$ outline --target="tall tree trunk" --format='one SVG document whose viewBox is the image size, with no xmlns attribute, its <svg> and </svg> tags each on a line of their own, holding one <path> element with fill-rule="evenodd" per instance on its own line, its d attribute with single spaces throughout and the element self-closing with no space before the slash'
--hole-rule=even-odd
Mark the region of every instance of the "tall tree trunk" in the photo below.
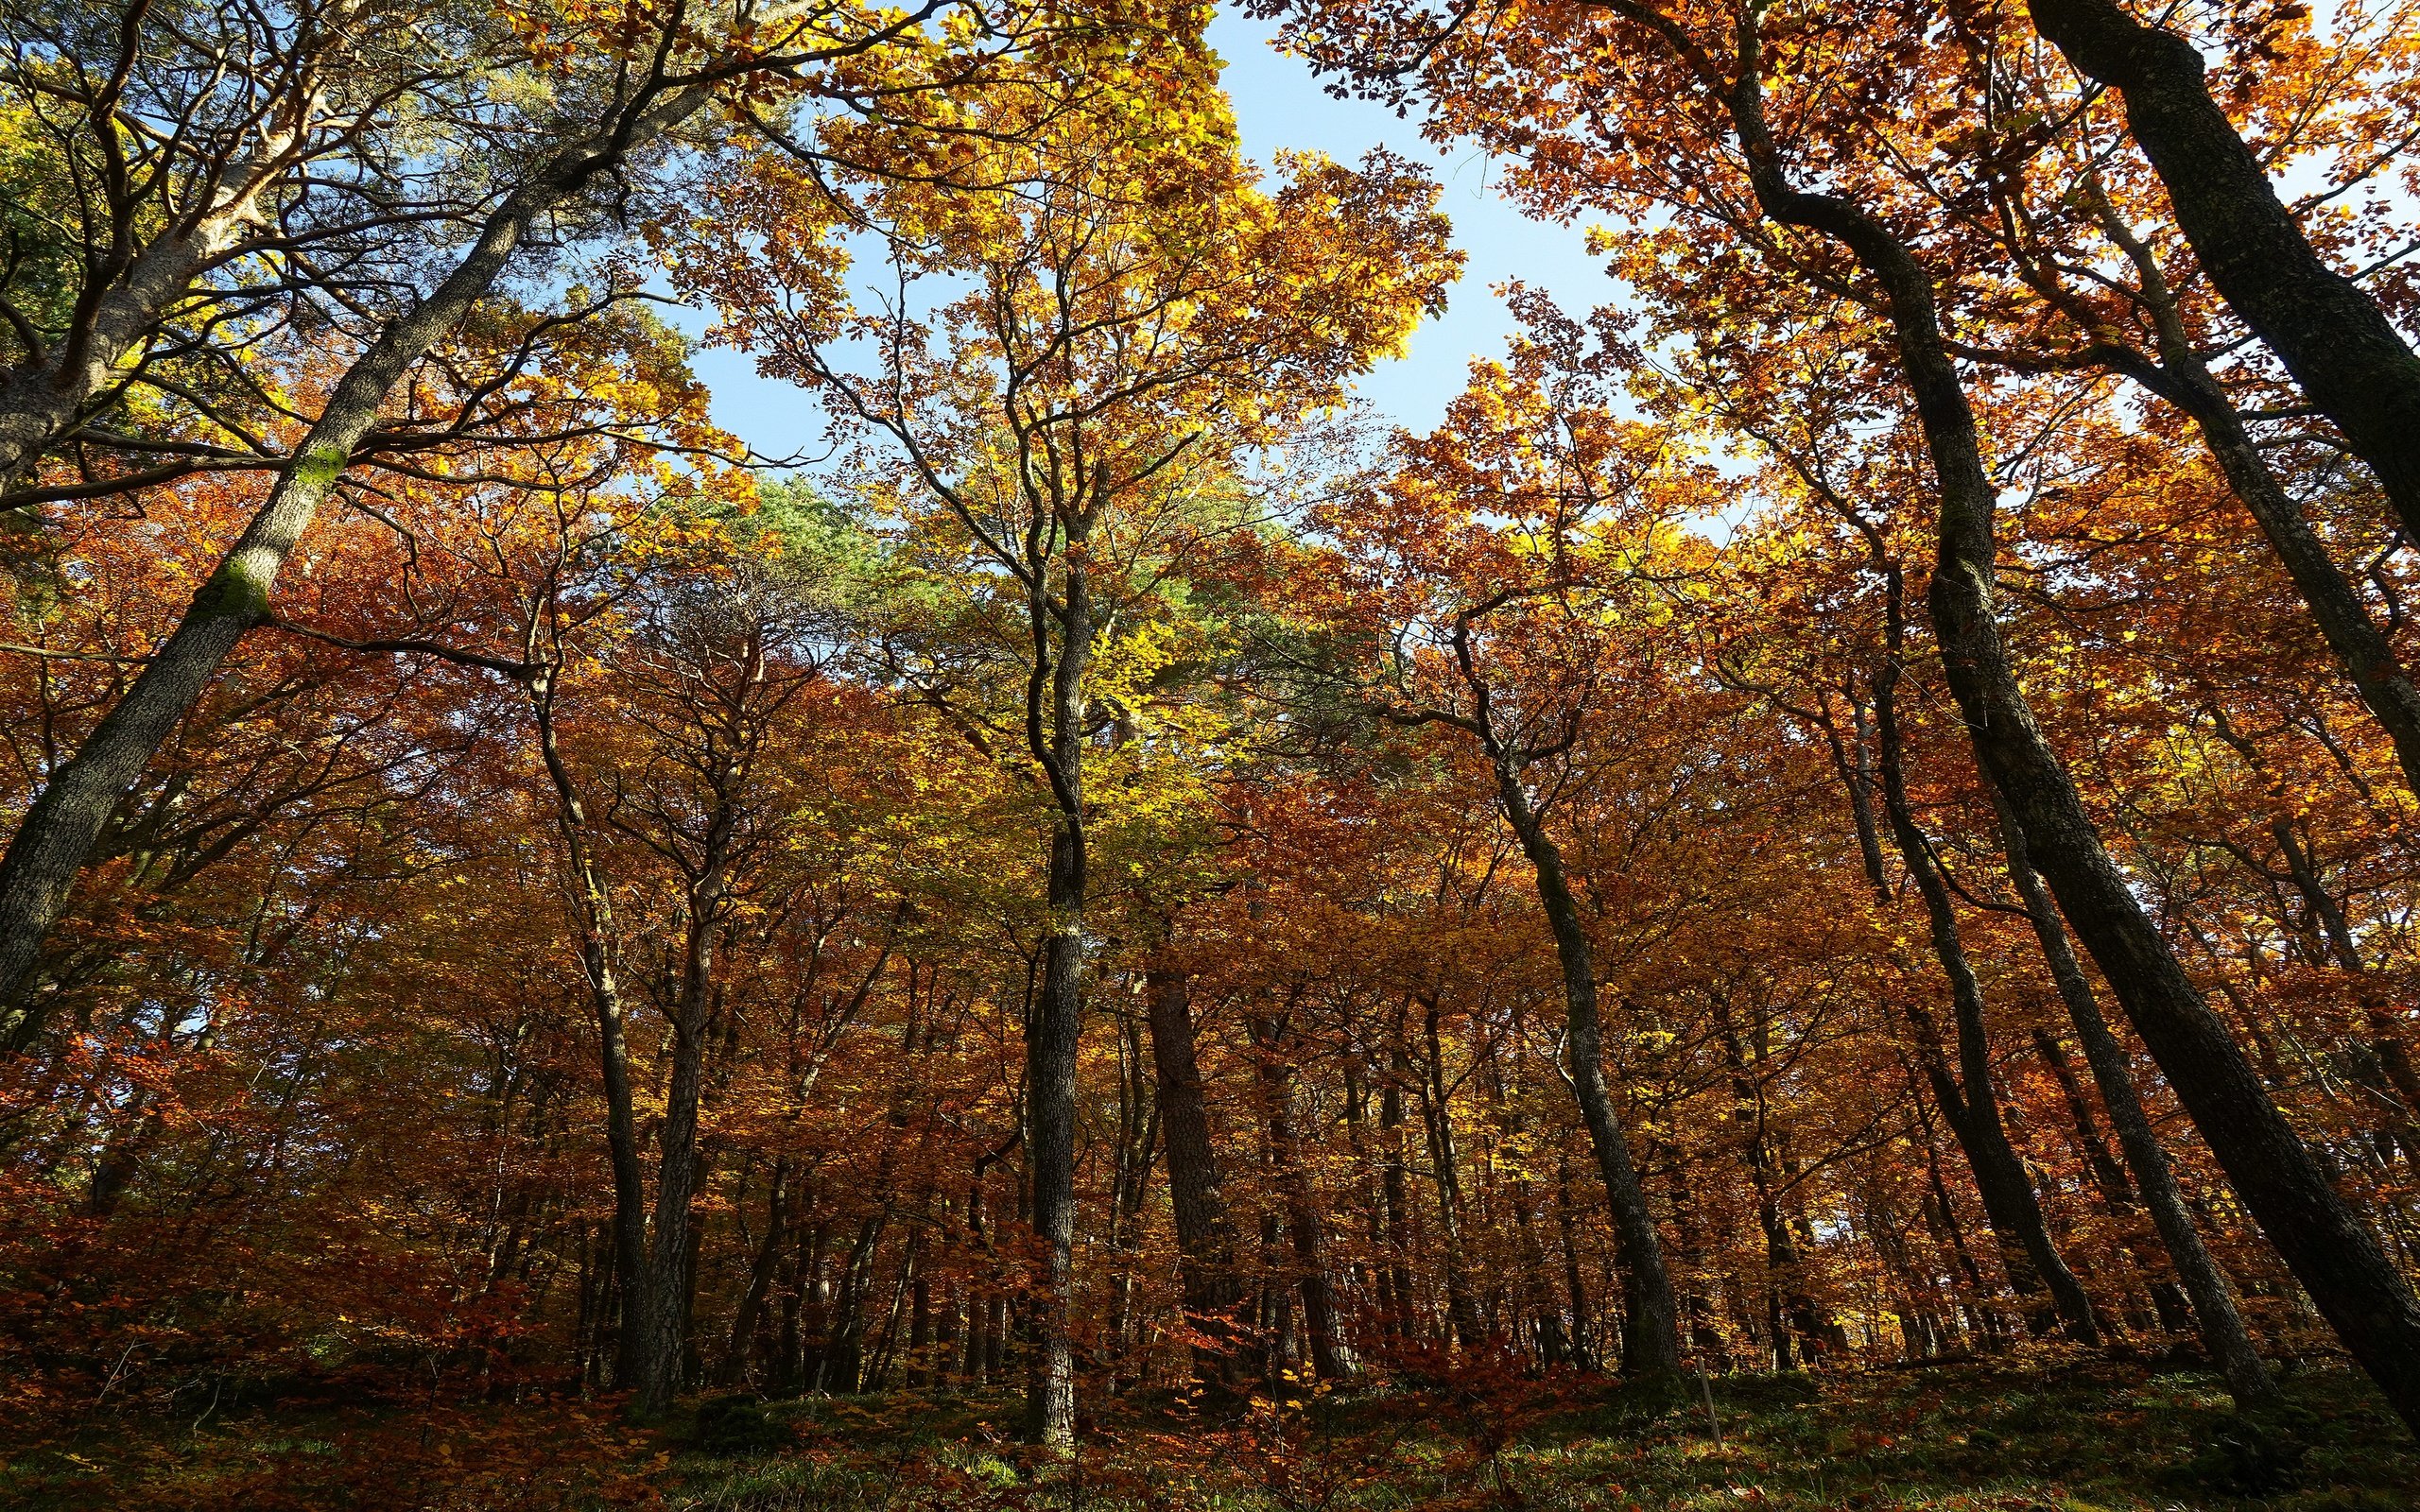
<svg viewBox="0 0 2420 1512">
<path fill-rule="evenodd" d="M 770 1176 L 766 1229 L 754 1254 L 726 1342 L 724 1360 L 718 1375 L 722 1385 L 733 1386 L 746 1379 L 748 1363 L 786 1237 L 786 1204 L 790 1161 L 787 1154 L 776 1158 Z"/>
<path fill-rule="evenodd" d="M 2377 474 L 2411 538 L 2420 541 L 2420 358 L 2357 283 L 2327 266 L 2292 219 L 2261 163 L 2207 90 L 2201 52 L 2186 39 L 2135 19 L 2113 0 L 2031 0 L 2034 25 L 2081 73 L 2121 92 L 2131 132 L 2160 177 L 2187 238 L 2220 294 L 2278 356 L 2315 405 L 2329 417 Z"/>
<path fill-rule="evenodd" d="M 1028 1431 L 1032 1440 L 1055 1452 L 1071 1451 L 1075 1435 L 1075 1359 L 1071 1333 L 1075 1228 L 1076 1096 L 1086 949 L 1083 928 L 1088 886 L 1083 778 L 1083 683 L 1094 631 L 1087 572 L 1080 558 L 1070 558 L 1060 605 L 1052 605 L 1037 573 L 1029 607 L 1036 654 L 1028 684 L 1028 730 L 1032 750 L 1049 781 L 1055 808 L 1048 860 L 1044 973 L 1028 1035 L 1028 1110 L 1032 1228 L 1042 1248 L 1043 1266 L 1032 1300 L 1034 1349 L 1028 1394 Z M 1083 532 L 1070 529 L 1071 549 L 1081 549 Z M 1051 646 L 1052 623 L 1058 629 L 1055 658 Z"/>
<path fill-rule="evenodd" d="M 1416 1299 L 1411 1265 L 1412 1246 L 1408 1143 L 1405 1129 L 1404 1090 L 1414 1075 L 1408 1037 L 1408 1004 L 1399 1004 L 1392 1036 L 1389 1072 L 1380 1090 L 1379 1128 L 1382 1165 L 1380 1185 L 1385 1223 L 1388 1285 L 1392 1297 L 1390 1330 L 1399 1341 L 1408 1341 L 1417 1334 Z"/>
<path fill-rule="evenodd" d="M 2394 1022 L 2394 1002 L 2382 980 L 2371 971 L 2342 904 L 2324 884 L 2317 857 L 2282 814 L 2271 821 L 2271 831 L 2293 882 L 2334 965 L 2350 977 L 2351 994 L 2361 1014 L 2366 1042 L 2356 1052 L 2363 1063 L 2357 1078 L 2369 1091 L 2394 1138 L 2411 1160 L 2420 1160 L 2420 1077 Z"/>
<path fill-rule="evenodd" d="M 1752 43 L 1728 94 L 1761 209 L 1772 219 L 1826 234 L 1845 246 L 1885 292 L 1900 364 L 1925 432 L 1939 489 L 1938 558 L 1927 598 L 1949 683 L 1987 776 L 2006 797 L 2037 868 L 2245 1203 L 2332 1328 L 2408 1423 L 2420 1429 L 2420 1308 L 2380 1246 L 2339 1194 L 2192 982 L 2106 849 L 2068 773 L 2031 713 L 2008 657 L 1996 610 L 1996 499 L 1961 380 L 1944 347 L 1931 282 L 1905 246 L 1858 206 L 1835 197 L 1800 193 L 1789 184 L 1763 119 L 1759 51 Z M 2405 430 L 2420 445 L 2420 419 Z"/>
<path fill-rule="evenodd" d="M 2000 1317 L 1990 1300 L 1991 1293 L 1961 1223 L 1945 1175 L 1930 1105 L 1910 1068 L 1910 1093 L 1922 1135 L 1928 1199 L 1920 1206 L 1937 1245 L 1948 1251 L 1965 1283 L 1964 1305 L 1969 1332 L 1987 1349 L 1996 1350 L 2006 1342 Z"/>
<path fill-rule="evenodd" d="M 2072 1143 L 2101 1198 L 2104 1211 L 2130 1225 L 2128 1235 L 2118 1243 L 2153 1303 L 2161 1328 L 2179 1331 L 2190 1326 L 2189 1303 L 2158 1260 L 2144 1253 L 2134 1227 L 2142 1208 L 2132 1179 L 2102 1136 L 2096 1115 L 2061 1041 L 2048 1028 L 2037 1025 L 2031 1034 L 2037 1057 L 2051 1073 L 2069 1115 Z M 2151 1326 L 2151 1315 L 2132 1300 L 2125 1309 L 2126 1326 L 2135 1332 Z"/>
<path fill-rule="evenodd" d="M 1288 1234 L 1293 1251 L 1296 1286 L 1300 1294 L 1313 1367 L 1320 1379 L 1336 1381 L 1348 1374 L 1337 1347 L 1333 1303 L 1324 1263 L 1322 1222 L 1308 1178 L 1302 1166 L 1292 1114 L 1292 1072 L 1285 1057 L 1286 1021 L 1254 1016 L 1249 1025 L 1258 1052 L 1258 1070 L 1271 1169 L 1285 1205 Z"/>
<path fill-rule="evenodd" d="M 1558 1148 L 1556 1164 L 1555 1209 L 1563 1263 L 1564 1289 L 1571 1318 L 1570 1344 L 1574 1366 L 1583 1370 L 1597 1369 L 1597 1349 L 1589 1305 L 1589 1297 L 1582 1264 L 1576 1228 L 1570 1161 L 1566 1153 Z"/>
<path fill-rule="evenodd" d="M 727 802 L 712 816 L 702 868 L 688 889 L 681 977 L 669 1018 L 671 1062 L 664 1116 L 658 1130 L 659 1169 L 648 1260 L 648 1283 L 639 1316 L 633 1408 L 644 1417 L 657 1417 L 671 1407 L 683 1375 L 683 1347 L 692 1297 L 692 1206 L 699 1182 L 698 1130 L 716 955 L 723 924 L 724 870 L 735 815 Z"/>
<path fill-rule="evenodd" d="M 1591 950 L 1580 906 L 1569 886 L 1560 849 L 1547 833 L 1509 754 L 1493 750 L 1500 802 L 1532 867 L 1539 895 L 1554 937 L 1564 986 L 1568 1075 L 1590 1136 L 1622 1249 L 1624 1303 L 1623 1372 L 1635 1378 L 1676 1377 L 1683 1368 L 1677 1306 L 1652 1214 L 1635 1170 L 1604 1074 L 1601 1022 Z"/>
<path fill-rule="evenodd" d="M 2420 688 L 2296 504 L 2264 458 L 2227 394 L 2197 352 L 2157 258 L 2095 189 L 2093 207 L 2106 232 L 2137 268 L 2142 303 L 2152 317 L 2159 357 L 2156 367 L 2119 348 L 2108 348 L 2112 366 L 2192 418 L 2235 495 L 2245 507 L 2302 596 L 2327 646 L 2394 746 L 2408 786 L 2420 794 Z"/>
<path fill-rule="evenodd" d="M 1220 1357 L 1217 1375 L 1228 1377 L 1236 1363 L 1231 1346 L 1235 1310 L 1241 1298 L 1236 1269 L 1235 1237 L 1222 1191 L 1198 1063 L 1186 973 L 1163 966 L 1147 971 L 1145 991 L 1155 1073 L 1156 1098 L 1167 1159 L 1171 1209 L 1179 1249 L 1184 1311 L 1189 1325 L 1212 1341 Z"/>
<path fill-rule="evenodd" d="M 2032 868 L 2025 833 L 1996 789 L 1994 793 L 2009 876 L 2024 906 L 2113 1125 L 2137 1193 L 2148 1210 L 2190 1302 L 2203 1341 L 2240 1406 L 2273 1404 L 2278 1392 L 2242 1320 L 2225 1276 L 2208 1252 L 2135 1091 L 2125 1053 L 2106 1022 L 2066 934 L 2054 903 Z"/>
<path fill-rule="evenodd" d="M 1886 566 L 1887 654 L 1875 678 L 1875 711 L 1886 816 L 1904 866 L 1925 904 L 1931 945 L 1950 988 L 1958 1050 L 1958 1075 L 1953 1079 L 1942 1059 L 1929 1017 L 1911 999 L 1907 1009 L 1917 1027 L 1920 1054 L 1936 1096 L 1969 1162 L 1991 1226 L 2010 1253 L 2010 1278 L 2020 1294 L 2046 1287 L 2067 1334 L 2082 1344 L 2099 1344 L 2099 1332 L 2085 1291 L 2055 1246 L 2032 1181 L 2006 1134 L 1992 1069 L 1980 985 L 1964 952 L 1962 928 L 1927 838 L 1917 825 L 1906 787 L 1904 745 L 1895 710 L 1901 654 L 1900 576 L 1894 561 Z"/>
<path fill-rule="evenodd" d="M 1424 1040 L 1423 1114 L 1438 1203 L 1448 1319 L 1454 1338 L 1465 1349 L 1477 1348 L 1485 1336 L 1462 1248 L 1463 1197 L 1459 1158 L 1444 1072 L 1440 1000 L 1432 997 L 1425 1001 Z"/>
<path fill-rule="evenodd" d="M 1112 1311 L 1107 1337 L 1118 1362 L 1114 1389 L 1124 1391 L 1138 1357 L 1134 1347 L 1136 1286 L 1141 1257 L 1141 1222 L 1160 1138 L 1160 1115 L 1151 1073 L 1146 1069 L 1145 1024 L 1128 1013 L 1119 1018 L 1120 1103 L 1115 1178 L 1107 1247 L 1116 1257 Z"/>
<path fill-rule="evenodd" d="M 606 1136 L 614 1193 L 613 1224 L 614 1261 L 620 1301 L 614 1368 L 614 1383 L 625 1389 L 638 1390 L 644 1374 L 640 1341 L 652 1284 L 648 1256 L 645 1182 L 640 1159 L 622 1001 L 615 961 L 618 944 L 609 881 L 593 848 L 585 806 L 578 783 L 562 753 L 554 721 L 554 684 L 551 676 L 533 680 L 529 694 L 543 761 L 555 794 L 557 827 L 564 844 L 581 964 L 597 1022 L 600 1078 L 606 1100 Z"/>
</svg>

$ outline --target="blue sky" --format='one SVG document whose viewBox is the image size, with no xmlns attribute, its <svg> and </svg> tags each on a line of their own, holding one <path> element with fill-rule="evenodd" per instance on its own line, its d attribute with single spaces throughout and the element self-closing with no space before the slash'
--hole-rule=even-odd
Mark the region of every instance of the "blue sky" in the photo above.
<svg viewBox="0 0 2420 1512">
<path fill-rule="evenodd" d="M 1211 41 L 1227 63 L 1225 77 L 1248 154 L 1264 164 L 1280 148 L 1317 149 L 1348 163 L 1377 145 L 1431 165 L 1445 189 L 1442 205 L 1469 261 L 1443 316 L 1427 321 L 1412 337 L 1407 356 L 1384 364 L 1360 384 L 1361 395 L 1387 420 L 1418 429 L 1433 425 L 1462 383 L 1472 356 L 1499 354 L 1512 321 L 1491 287 L 1513 278 L 1546 290 L 1576 313 L 1606 301 L 1612 291 L 1599 260 L 1585 252 L 1583 228 L 1527 219 L 1497 193 L 1501 167 L 1467 146 L 1443 153 L 1420 139 L 1415 123 L 1374 103 L 1333 99 L 1299 61 L 1273 51 L 1266 26 L 1225 8 L 1210 30 Z M 823 429 L 820 406 L 793 386 L 758 378 L 750 356 L 728 349 L 699 352 L 697 369 L 714 389 L 716 418 L 763 455 L 781 455 L 814 447 Z M 704 328 L 702 316 L 678 321 L 692 332 Z"/>
</svg>

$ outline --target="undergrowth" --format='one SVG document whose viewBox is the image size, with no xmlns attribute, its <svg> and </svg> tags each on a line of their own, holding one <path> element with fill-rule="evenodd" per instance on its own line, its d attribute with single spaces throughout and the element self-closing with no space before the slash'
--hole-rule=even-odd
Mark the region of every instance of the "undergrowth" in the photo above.
<svg viewBox="0 0 2420 1512">
<path fill-rule="evenodd" d="M 1219 1404 L 1155 1395 L 1099 1405 L 1073 1459 L 1046 1460 L 1016 1442 L 1017 1402 L 1009 1396 L 959 1395 L 762 1401 L 742 1395 L 707 1399 L 647 1433 L 625 1428 L 606 1405 L 553 1400 L 472 1409 L 393 1403 L 260 1405 L 191 1425 L 131 1417 L 96 1418 L 0 1450 L 0 1505 L 15 1508 L 499 1509 L 649 1506 L 686 1512 L 1380 1512 L 1495 1508 L 1546 1511 L 1937 1509 L 1941 1512 L 2152 1512 L 2262 1507 L 2287 1512 L 2388 1512 L 2420 1505 L 2420 1452 L 2366 1383 L 2340 1371 L 2306 1371 L 2287 1378 L 2288 1408 L 2254 1420 L 2237 1415 L 2215 1379 L 2083 1358 L 1810 1376 L 1734 1376 L 1621 1390 L 1593 1379 L 1445 1378 L 1330 1394 L 1299 1387 Z"/>
</svg>

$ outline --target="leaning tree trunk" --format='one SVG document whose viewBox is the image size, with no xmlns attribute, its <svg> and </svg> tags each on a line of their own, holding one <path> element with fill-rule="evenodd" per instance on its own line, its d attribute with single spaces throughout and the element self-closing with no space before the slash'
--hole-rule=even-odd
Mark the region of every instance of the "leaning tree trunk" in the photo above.
<svg viewBox="0 0 2420 1512">
<path fill-rule="evenodd" d="M 2031 0 L 2033 24 L 2082 74 L 2121 92 L 2130 129 L 2167 189 L 2177 221 L 2210 280 L 2230 305 L 2278 356 L 2315 405 L 2329 417 L 2376 472 L 2410 535 L 2420 540 L 2420 358 L 2357 283 L 2329 266 L 2301 232 L 2256 157 L 2208 91 L 2201 52 L 2185 38 L 2140 22 L 2113 0 Z"/>
<path fill-rule="evenodd" d="M 1510 759 L 1499 755 L 1495 760 L 1499 799 L 1535 873 L 1537 888 L 1555 940 L 1565 989 L 1568 1071 L 1605 1186 L 1623 1261 L 1624 1310 L 1622 1371 L 1640 1379 L 1677 1377 L 1682 1369 L 1677 1304 L 1651 1212 L 1626 1143 L 1602 1066 L 1602 1032 L 1591 951 L 1579 903 L 1570 889 L 1560 850 L 1546 831 Z"/>
<path fill-rule="evenodd" d="M 2267 1405 L 2278 1400 L 2278 1393 L 2243 1322 L 2224 1275 L 2207 1250 L 2134 1087 L 2124 1052 L 2103 1018 L 2080 962 L 2075 957 L 2053 903 L 2031 867 L 2022 830 L 1996 790 L 2008 873 L 2025 907 L 2115 1129 L 2139 1198 L 2149 1210 L 2192 1307 L 2199 1334 L 2240 1406 Z"/>
<path fill-rule="evenodd" d="M 244 634 L 261 622 L 281 569 L 340 480 L 394 386 L 488 292 L 534 225 L 627 157 L 631 146 L 669 130 L 707 102 L 708 92 L 692 88 L 633 117 L 626 113 L 549 162 L 497 207 L 458 264 L 427 298 L 391 321 L 338 381 L 318 421 L 308 429 L 265 502 L 128 691 L 34 799 L 0 865 L 0 1045 L 22 1049 L 40 1030 L 45 1005 L 26 999 L 27 983 L 44 936 L 66 903 L 73 883 L 112 812 Z"/>
<path fill-rule="evenodd" d="M 2120 347 L 2106 348 L 2108 364 L 2193 419 L 2206 448 L 2300 593 L 2322 638 L 2393 745 L 2409 788 L 2420 794 L 2420 688 L 2281 480 L 2275 474 L 2229 398 L 2194 346 L 2157 258 L 2096 191 L 2094 209 L 2107 233 L 2137 269 L 2141 301 L 2152 320 L 2159 360 L 2155 365 Z"/>
<path fill-rule="evenodd" d="M 1729 96 L 1761 210 L 1774 220 L 1824 233 L 1844 246 L 1885 292 L 1900 365 L 1923 426 L 1939 490 L 1937 560 L 1927 600 L 1949 683 L 1985 773 L 2008 799 L 2033 861 L 2243 1200 L 2340 1338 L 2409 1424 L 2420 1429 L 2420 1307 L 2373 1234 L 2333 1188 L 2220 1019 L 2204 999 L 2107 850 L 2066 769 L 2032 713 L 2007 654 L 1996 610 L 1996 500 L 1962 384 L 1945 348 L 1931 282 L 1902 242 L 1851 201 L 1793 189 L 1765 125 L 1754 46 Z"/>
<path fill-rule="evenodd" d="M 646 1238 L 645 1179 L 640 1160 L 621 993 L 615 964 L 617 942 L 609 879 L 591 844 L 584 801 L 558 741 L 553 711 L 553 673 L 533 680 L 529 696 L 543 762 L 555 794 L 557 829 L 563 840 L 582 967 L 597 1022 L 600 1078 L 606 1100 L 606 1138 L 614 1194 L 613 1224 L 614 1272 L 618 1281 L 620 1305 L 614 1375 L 616 1386 L 635 1389 L 643 1371 L 638 1342 L 652 1286 Z"/>
<path fill-rule="evenodd" d="M 1926 907 L 1929 940 L 1950 988 L 1958 1050 L 1959 1075 L 1953 1079 L 1943 1062 L 1930 1020 L 1911 1000 L 1908 1010 L 1927 1042 L 1920 1046 L 1937 1097 L 1967 1159 L 1994 1233 L 2014 1250 L 2009 1269 L 2020 1294 L 2032 1289 L 2028 1280 L 2047 1290 L 2068 1336 L 2087 1346 L 2100 1342 L 2087 1295 L 2053 1242 L 2037 1194 L 2006 1132 L 1993 1075 L 1980 984 L 1964 951 L 1962 928 L 1930 845 L 1916 824 L 1906 788 L 1904 745 L 1895 710 L 1900 651 L 1899 580 L 1897 567 L 1887 566 L 1890 649 L 1876 680 L 1875 702 L 1885 811 L 1894 843 Z"/>
</svg>

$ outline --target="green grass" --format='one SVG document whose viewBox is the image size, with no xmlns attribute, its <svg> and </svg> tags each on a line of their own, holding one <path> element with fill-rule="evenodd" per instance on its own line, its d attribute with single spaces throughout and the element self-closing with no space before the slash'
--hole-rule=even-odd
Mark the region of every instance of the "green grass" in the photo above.
<svg viewBox="0 0 2420 1512">
<path fill-rule="evenodd" d="M 1072 1467 L 1037 1464 L 1007 1440 L 1014 1402 L 959 1400 L 941 1409 L 873 1408 L 853 1420 L 801 1414 L 792 1448 L 761 1459 L 676 1455 L 663 1487 L 669 1506 L 702 1512 L 907 1512 L 912 1508 L 1046 1507 L 1223 1512 L 1391 1512 L 1394 1508 L 1679 1509 L 1938 1509 L 1942 1512 L 2171 1512 L 2171 1508 L 2274 1508 L 2289 1512 L 2378 1512 L 2420 1506 L 2420 1453 L 2368 1384 L 2340 1371 L 2305 1372 L 2286 1383 L 2298 1415 L 2277 1458 L 2301 1457 L 2265 1497 L 2242 1480 L 2246 1463 L 2213 1447 L 2241 1427 L 2215 1379 L 2091 1361 L 2023 1369 L 1967 1365 L 1830 1377 L 1733 1377 L 1641 1401 L 1597 1386 L 1519 1386 L 1483 1396 L 1439 1388 L 1332 1396 L 1295 1411 L 1260 1406 L 1221 1418 L 1134 1409 L 1104 1415 Z"/>
<path fill-rule="evenodd" d="M 0 1506 L 41 1512 L 88 1507 L 512 1509 L 656 1506 L 688 1512 L 1439 1512 L 1468 1508 L 1823 1512 L 2175 1512 L 2180 1509 L 2373 1512 L 2420 1507 L 2420 1452 L 2366 1383 L 2338 1370 L 2290 1376 L 2287 1421 L 2247 1428 L 2214 1380 L 2095 1360 L 2051 1358 L 2014 1365 L 1972 1364 L 1810 1377 L 1730 1377 L 1655 1393 L 1495 1376 L 1479 1390 L 1449 1382 L 1196 1410 L 1164 1397 L 1098 1406 L 1072 1462 L 1040 1461 L 1014 1441 L 1017 1403 L 1007 1395 L 695 1403 L 647 1434 L 622 1427 L 604 1407 L 557 1400 L 494 1407 L 263 1407 L 224 1413 L 202 1424 L 128 1413 L 0 1445 Z"/>
</svg>

